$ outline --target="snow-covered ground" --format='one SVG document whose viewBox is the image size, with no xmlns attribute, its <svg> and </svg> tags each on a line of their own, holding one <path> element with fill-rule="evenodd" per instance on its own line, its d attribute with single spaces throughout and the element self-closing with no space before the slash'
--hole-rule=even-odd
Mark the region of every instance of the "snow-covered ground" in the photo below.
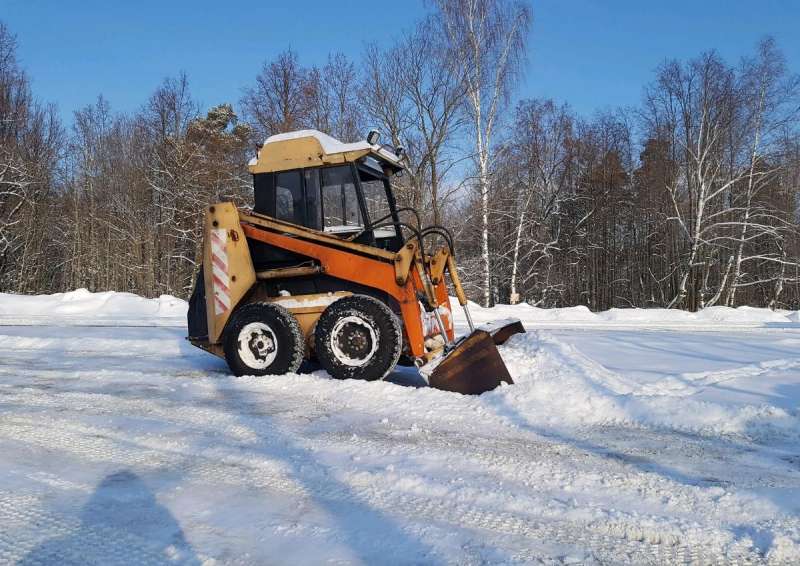
<svg viewBox="0 0 800 566">
<path fill-rule="evenodd" d="M 223 362 L 188 345 L 182 326 L 186 304 L 170 296 L 150 301 L 128 294 L 75 292 L 44 297 L 0 296 L 0 440 L 0 563 L 43 564 L 265 564 L 367 563 L 372 564 L 597 563 L 800 563 L 800 319 L 797 312 L 715 308 L 696 314 L 656 310 L 618 310 L 595 314 L 581 308 L 545 310 L 524 306 L 473 309 L 477 321 L 518 316 L 530 330 L 499 348 L 517 384 L 473 398 L 425 388 L 414 371 L 401 370 L 379 383 L 330 380 L 324 372 L 261 378 L 229 376 Z"/>
</svg>

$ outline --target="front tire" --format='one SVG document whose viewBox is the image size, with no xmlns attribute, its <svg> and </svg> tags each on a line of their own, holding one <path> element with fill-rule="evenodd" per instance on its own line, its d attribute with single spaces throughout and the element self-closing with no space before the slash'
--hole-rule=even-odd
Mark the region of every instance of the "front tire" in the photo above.
<svg viewBox="0 0 800 566">
<path fill-rule="evenodd" d="M 402 332 L 398 318 L 384 303 L 372 297 L 364 295 L 352 295 L 336 301 L 327 307 L 318 320 L 315 331 L 315 343 L 316 353 L 323 368 L 336 379 L 360 379 L 368 381 L 382 379 L 396 366 L 402 347 Z"/>
<path fill-rule="evenodd" d="M 301 328 L 296 318 L 286 309 L 277 305 L 259 302 L 245 305 L 235 310 L 230 319 L 225 332 L 224 343 L 225 358 L 231 371 L 236 375 L 268 375 L 283 374 L 297 371 L 302 363 L 305 351 L 305 342 Z"/>
</svg>

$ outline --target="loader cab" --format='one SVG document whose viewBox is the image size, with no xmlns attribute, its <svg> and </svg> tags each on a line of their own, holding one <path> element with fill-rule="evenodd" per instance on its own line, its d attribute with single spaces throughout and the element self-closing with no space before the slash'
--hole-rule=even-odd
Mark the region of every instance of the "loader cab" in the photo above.
<svg viewBox="0 0 800 566">
<path fill-rule="evenodd" d="M 254 212 L 331 234 L 341 238 L 391 251 L 398 251 L 403 245 L 402 233 L 396 224 L 399 220 L 396 203 L 391 188 L 388 171 L 378 159 L 368 155 L 356 161 L 329 166 L 301 168 L 289 170 L 254 174 Z"/>
</svg>

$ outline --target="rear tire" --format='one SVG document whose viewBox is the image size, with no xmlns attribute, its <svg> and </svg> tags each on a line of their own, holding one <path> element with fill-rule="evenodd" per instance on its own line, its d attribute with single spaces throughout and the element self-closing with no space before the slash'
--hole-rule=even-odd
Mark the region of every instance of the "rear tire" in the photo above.
<svg viewBox="0 0 800 566">
<path fill-rule="evenodd" d="M 225 358 L 231 371 L 236 375 L 268 375 L 283 374 L 297 371 L 302 363 L 305 351 L 305 340 L 300 326 L 296 318 L 286 309 L 277 305 L 259 302 L 245 305 L 235 310 L 229 321 L 225 332 L 224 343 Z"/>
<path fill-rule="evenodd" d="M 315 333 L 315 343 L 316 353 L 323 368 L 336 379 L 359 379 L 371 381 L 384 378 L 396 365 L 402 349 L 402 333 L 400 323 L 396 315 L 382 302 L 372 297 L 364 295 L 352 295 L 336 301 L 327 307 L 317 322 Z"/>
</svg>

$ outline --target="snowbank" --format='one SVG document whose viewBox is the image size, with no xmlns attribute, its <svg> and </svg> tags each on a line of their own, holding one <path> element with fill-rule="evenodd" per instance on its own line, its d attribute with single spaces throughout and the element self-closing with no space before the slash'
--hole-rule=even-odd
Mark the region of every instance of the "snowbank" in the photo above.
<svg viewBox="0 0 800 566">
<path fill-rule="evenodd" d="M 163 295 L 156 299 L 149 299 L 130 293 L 114 292 L 110 291 L 94 293 L 83 288 L 71 292 L 31 296 L 0 293 L 0 324 L 79 324 L 156 326 L 184 326 L 188 304 L 184 301 L 169 295 Z"/>
<path fill-rule="evenodd" d="M 571 326 L 595 326 L 612 327 L 616 326 L 681 327 L 711 327 L 719 329 L 721 325 L 737 327 L 800 327 L 800 311 L 776 310 L 743 306 L 735 308 L 716 306 L 693 312 L 671 309 L 613 308 L 609 310 L 595 313 L 584 306 L 546 309 L 531 306 L 527 304 L 513 305 L 500 304 L 487 309 L 471 302 L 469 306 L 472 315 L 476 322 L 483 322 L 499 318 L 519 318 L 523 323 L 542 327 Z M 457 306 L 455 298 L 451 298 L 458 321 L 461 311 Z"/>
<path fill-rule="evenodd" d="M 547 309 L 533 307 L 527 304 L 511 305 L 500 304 L 488 309 L 471 302 L 470 311 L 477 325 L 499 319 L 518 318 L 529 328 L 595 328 L 635 327 L 652 328 L 683 328 L 715 330 L 742 328 L 800 328 L 800 311 L 775 310 L 747 307 L 711 307 L 697 312 L 663 309 L 615 309 L 594 313 L 584 306 Z M 83 324 L 184 326 L 188 304 L 183 300 L 167 294 L 155 299 L 148 299 L 130 293 L 110 292 L 93 293 L 85 289 L 79 289 L 72 292 L 32 296 L 0 293 L 0 324 L 46 324 L 57 322 L 64 324 Z M 466 320 L 455 298 L 451 297 L 455 320 L 460 331 L 466 331 Z"/>
</svg>

